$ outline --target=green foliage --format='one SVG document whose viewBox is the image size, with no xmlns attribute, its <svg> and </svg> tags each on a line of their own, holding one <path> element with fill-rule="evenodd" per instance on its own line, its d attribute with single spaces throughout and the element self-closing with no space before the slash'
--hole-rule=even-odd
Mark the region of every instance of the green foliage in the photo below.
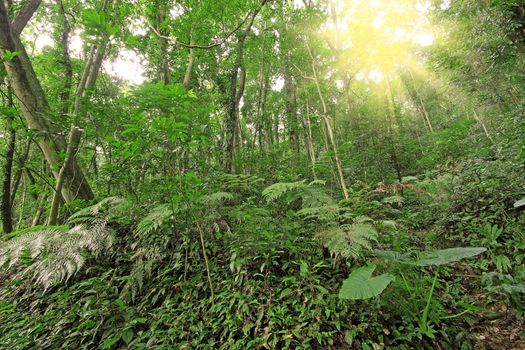
<svg viewBox="0 0 525 350">
<path fill-rule="evenodd" d="M 387 288 L 389 284 L 395 280 L 394 276 L 390 274 L 383 274 L 373 277 L 371 277 L 377 266 L 372 264 L 366 267 L 362 267 L 354 270 L 344 282 L 339 292 L 339 297 L 344 299 L 359 300 L 368 299 L 376 296 L 382 293 Z"/>
<path fill-rule="evenodd" d="M 317 236 L 333 256 L 341 256 L 345 258 L 351 257 L 356 258 L 360 257 L 363 252 L 372 249 L 372 243 L 377 241 L 378 233 L 372 224 L 357 222 L 350 225 L 343 225 L 327 229 L 318 233 Z"/>
<path fill-rule="evenodd" d="M 163 204 L 155 207 L 151 209 L 147 216 L 144 217 L 138 224 L 136 230 L 137 234 L 142 235 L 147 235 L 157 230 L 161 227 L 165 225 L 169 224 L 170 220 L 174 220 L 174 213 L 171 206 L 167 204 Z"/>
<path fill-rule="evenodd" d="M 518 334 L 524 314 L 525 220 L 521 209 L 525 160 L 525 112 L 524 5 L 519 1 L 440 0 L 423 8 L 412 1 L 383 0 L 380 7 L 366 1 L 306 1 L 299 6 L 292 1 L 80 1 L 64 0 L 41 5 L 22 34 L 18 52 L 7 50 L 0 37 L 0 112 L 6 132 L 0 137 L 4 214 L 12 216 L 17 231 L 0 235 L 0 349 L 458 349 L 465 350 L 522 344 Z M 73 123 L 84 129 L 72 177 L 82 170 L 99 203 L 84 197 L 61 205 L 59 226 L 43 226 L 61 163 L 50 166 L 49 160 L 64 158 L 67 131 Z M 96 52 L 103 53 L 103 68 L 79 100 L 75 92 Z M 143 66 L 145 83 L 131 83 L 141 72 L 118 73 L 122 61 L 132 57 Z M 435 35 L 433 46 L 415 45 L 429 25 Z M 14 0 L 9 6 L 9 26 L 26 2 Z M 11 129 L 16 132 L 12 167 L 8 161 Z M 11 69 L 20 58 L 28 83 Z M 36 145 L 58 151 L 44 157 Z M 349 190 L 343 197 L 340 175 Z M 53 40 L 42 40 L 40 28 Z M 185 47 L 192 42 L 208 49 Z"/>
<path fill-rule="evenodd" d="M 107 253 L 113 243 L 113 232 L 107 225 L 107 221 L 95 221 L 89 226 L 76 226 L 67 231 L 56 229 L 50 229 L 27 232 L 4 242 L 0 248 L 0 267 L 5 265 L 9 268 L 22 265 L 26 265 L 20 273 L 30 275 L 33 280 L 47 289 L 59 283 L 64 283 L 84 267 L 88 257 L 94 257 Z"/>
<path fill-rule="evenodd" d="M 432 251 L 427 253 L 423 253 L 412 263 L 418 266 L 441 265 L 447 264 L 451 263 L 456 262 L 462 259 L 476 256 L 486 251 L 486 248 L 474 248 L 457 247 L 445 249 Z"/>
</svg>

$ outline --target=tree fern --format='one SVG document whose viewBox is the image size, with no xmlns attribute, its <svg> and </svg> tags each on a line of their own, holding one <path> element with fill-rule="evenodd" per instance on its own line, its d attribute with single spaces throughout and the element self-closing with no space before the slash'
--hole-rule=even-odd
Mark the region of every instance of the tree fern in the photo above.
<svg viewBox="0 0 525 350">
<path fill-rule="evenodd" d="M 356 222 L 356 223 L 349 225 L 342 225 L 329 228 L 318 233 L 317 236 L 322 242 L 324 246 L 328 249 L 333 256 L 341 256 L 347 258 L 351 257 L 356 258 L 360 256 L 363 251 L 372 249 L 372 243 L 377 240 L 377 231 L 372 224 Z"/>
<path fill-rule="evenodd" d="M 22 258 L 27 255 L 31 260 L 21 272 L 23 275 L 30 274 L 32 278 L 46 289 L 55 284 L 68 280 L 83 267 L 89 254 L 96 256 L 106 253 L 113 243 L 114 237 L 112 230 L 108 227 L 106 220 L 96 220 L 90 226 L 78 225 L 67 231 L 52 228 L 44 230 L 30 232 L 3 242 L 0 248 L 0 266 L 11 268 L 22 265 Z"/>
</svg>

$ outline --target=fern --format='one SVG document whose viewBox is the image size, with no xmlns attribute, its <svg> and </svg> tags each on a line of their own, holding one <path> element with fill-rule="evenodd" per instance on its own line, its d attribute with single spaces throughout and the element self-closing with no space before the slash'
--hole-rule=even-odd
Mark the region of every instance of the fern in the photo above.
<svg viewBox="0 0 525 350">
<path fill-rule="evenodd" d="M 286 182 L 275 183 L 263 190 L 262 194 L 268 203 L 275 201 L 287 194 L 289 195 L 286 202 L 290 203 L 300 198 L 302 201 L 302 207 L 307 208 L 320 207 L 326 205 L 332 205 L 336 202 L 320 188 L 316 186 L 320 185 L 324 185 L 324 181 L 314 181 L 307 184 L 305 180 L 301 180 L 302 181 L 284 183 Z"/>
<path fill-rule="evenodd" d="M 216 192 L 211 194 L 200 197 L 199 200 L 200 203 L 209 207 L 214 207 L 219 205 L 226 201 L 234 199 L 234 195 L 232 193 L 228 192 Z"/>
<path fill-rule="evenodd" d="M 322 222 L 335 222 L 339 216 L 339 209 L 340 209 L 338 205 L 323 205 L 325 206 L 313 207 L 308 207 L 301 209 L 296 213 L 305 220 L 314 220 Z"/>
<path fill-rule="evenodd" d="M 24 257 L 28 256 L 31 260 L 26 268 L 22 268 L 22 274 L 32 274 L 32 278 L 46 290 L 53 285 L 66 281 L 85 266 L 88 253 L 95 256 L 106 253 L 113 243 L 114 237 L 112 230 L 108 227 L 106 220 L 96 220 L 90 226 L 78 225 L 67 231 L 54 228 L 30 232 L 4 242 L 0 248 L 0 265 L 9 268 L 22 265 Z"/>
<path fill-rule="evenodd" d="M 365 250 L 372 250 L 372 242 L 377 241 L 378 232 L 372 224 L 360 222 L 355 223 L 350 225 L 343 225 L 332 227 L 317 234 L 317 237 L 321 240 L 323 244 L 330 252 L 335 257 L 340 256 L 347 258 L 351 257 L 356 258 L 360 256 Z"/>
<path fill-rule="evenodd" d="M 252 193 L 257 190 L 257 189 L 264 180 L 264 179 L 252 175 L 232 174 L 223 174 L 219 179 L 222 188 L 235 193 L 242 192 L 247 192 Z"/>
<path fill-rule="evenodd" d="M 128 214 L 129 202 L 125 199 L 118 197 L 108 197 L 93 205 L 82 209 L 81 209 L 69 217 L 68 222 L 73 224 L 84 223 L 90 223 L 96 220 L 104 219 L 105 220 L 115 220 L 117 221 Z"/>
<path fill-rule="evenodd" d="M 137 226 L 135 232 L 140 235 L 147 235 L 157 230 L 161 227 L 165 225 L 173 219 L 175 213 L 173 211 L 170 205 L 166 204 L 162 204 L 153 208 L 148 215 L 141 220 Z"/>
<path fill-rule="evenodd" d="M 305 180 L 303 180 L 296 182 L 287 182 L 289 183 L 282 182 L 276 183 L 270 186 L 263 190 L 262 194 L 268 203 L 276 200 L 282 197 L 284 194 L 294 190 L 300 189 L 306 187 Z"/>
</svg>

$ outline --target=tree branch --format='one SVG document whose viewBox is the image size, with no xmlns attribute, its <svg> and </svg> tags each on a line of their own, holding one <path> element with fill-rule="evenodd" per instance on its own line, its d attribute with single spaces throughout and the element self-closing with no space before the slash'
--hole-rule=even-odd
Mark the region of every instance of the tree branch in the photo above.
<svg viewBox="0 0 525 350">
<path fill-rule="evenodd" d="M 20 11 L 12 23 L 12 34 L 15 36 L 19 36 L 38 8 L 43 0 L 28 0 L 24 6 Z"/>
<path fill-rule="evenodd" d="M 249 18 L 250 20 L 248 30 L 252 26 L 255 18 L 262 8 L 269 0 L 262 0 L 258 7 L 253 13 L 249 14 L 230 32 L 221 40 L 204 45 L 194 44 L 189 44 L 179 41 L 177 38 L 163 35 L 155 28 L 151 25 L 148 25 L 151 30 L 159 37 L 167 40 L 181 46 L 186 48 L 197 49 L 208 49 L 216 47 L 221 45 L 224 43 L 244 25 Z"/>
</svg>

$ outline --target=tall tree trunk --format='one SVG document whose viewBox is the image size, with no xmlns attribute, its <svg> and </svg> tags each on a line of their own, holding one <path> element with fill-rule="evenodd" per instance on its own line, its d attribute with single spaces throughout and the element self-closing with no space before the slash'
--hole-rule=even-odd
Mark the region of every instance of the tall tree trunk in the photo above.
<svg viewBox="0 0 525 350">
<path fill-rule="evenodd" d="M 334 136 L 331 124 L 328 108 L 322 91 L 313 53 L 307 41 L 306 45 L 311 61 L 311 66 L 313 74 L 313 78 L 323 110 L 322 115 L 324 123 L 326 134 L 327 141 L 329 146 L 333 152 L 337 170 L 337 176 L 341 190 L 345 199 L 349 198 L 348 192 L 344 178 L 342 163 L 340 158 L 338 148 Z"/>
<path fill-rule="evenodd" d="M 13 207 L 15 202 L 16 195 L 22 178 L 24 170 L 26 166 L 26 163 L 29 157 L 29 153 L 33 142 L 32 136 L 28 137 L 26 146 L 22 156 L 17 159 L 17 170 L 15 175 L 13 181 L 11 188 L 11 207 Z"/>
<path fill-rule="evenodd" d="M 314 148 L 312 132 L 310 119 L 309 112 L 309 105 L 307 101 L 305 108 L 305 115 L 302 119 L 303 121 L 305 132 L 305 142 L 307 150 L 308 157 L 311 163 L 312 174 L 315 180 L 317 180 L 317 176 L 315 168 L 316 162 L 315 148 Z"/>
<path fill-rule="evenodd" d="M 60 194 L 62 187 L 64 184 L 64 175 L 72 165 L 77 151 L 80 143 L 81 135 L 81 130 L 73 128 L 70 133 L 66 153 L 66 157 L 63 165 L 60 170 L 54 194 L 53 193 L 52 205 L 48 220 L 46 225 L 56 225 L 58 216 L 59 206 L 61 198 Z"/>
<path fill-rule="evenodd" d="M 59 112 L 64 117 L 68 114 L 69 110 L 70 100 L 73 78 L 73 70 L 69 52 L 69 44 L 71 28 L 63 5 L 62 0 L 57 0 L 57 6 L 59 7 L 60 19 L 62 23 L 62 32 L 60 40 L 61 56 L 60 60 L 63 67 L 63 85 L 62 90 L 59 96 L 60 102 Z"/>
<path fill-rule="evenodd" d="M 17 32 L 13 30 L 4 2 L 0 1 L 0 54 L 4 55 L 5 51 L 17 52 L 16 56 L 4 62 L 7 74 L 19 103 L 22 114 L 30 129 L 34 130 L 39 138 L 39 145 L 56 178 L 60 167 L 60 154 L 66 151 L 66 143 L 64 138 L 51 122 L 49 116 L 51 115 L 46 97 Z M 82 171 L 75 160 L 72 165 L 64 175 L 64 185 L 62 189 L 62 195 L 67 202 L 78 198 L 89 200 L 93 198 L 93 193 Z"/>
<path fill-rule="evenodd" d="M 9 138 L 6 149 L 4 169 L 3 172 L 4 177 L 3 182 L 1 206 L 3 230 L 5 234 L 13 231 L 12 209 L 11 200 L 11 185 L 13 164 L 16 142 L 16 132 L 12 124 L 14 119 L 11 114 L 7 120 L 7 127 L 9 131 Z M 11 88 L 8 86 L 8 99 L 7 103 L 8 107 L 12 108 L 14 107 L 12 97 Z"/>
<path fill-rule="evenodd" d="M 429 114 L 425 106 L 425 104 L 419 91 L 417 88 L 415 80 L 411 70 L 409 70 L 409 74 L 410 74 L 413 85 L 413 89 L 418 101 L 417 105 L 418 105 L 422 115 L 423 115 L 425 121 L 428 128 L 431 133 L 434 133 L 434 129 L 431 122 Z"/>
<path fill-rule="evenodd" d="M 185 76 L 184 75 L 183 85 L 185 89 L 189 90 L 191 86 L 191 80 L 192 72 L 195 60 L 195 55 L 194 50 L 195 49 L 191 48 L 189 50 L 188 63 L 186 67 Z M 194 45 L 195 43 L 194 36 L 190 34 L 190 45 Z"/>
<path fill-rule="evenodd" d="M 255 124 L 255 128 L 253 136 L 253 146 L 255 147 L 257 139 L 259 142 L 259 146 L 262 151 L 262 143 L 261 145 L 262 138 L 261 136 L 264 124 L 262 120 L 263 97 L 265 93 L 266 57 L 265 58 L 267 35 L 267 22 L 265 22 L 263 32 L 263 42 L 261 46 L 260 52 L 260 56 L 258 76 L 258 87 L 256 107 Z"/>
<path fill-rule="evenodd" d="M 388 127 L 389 151 L 392 162 L 396 173 L 397 179 L 400 183 L 402 180 L 402 176 L 401 169 L 398 152 L 396 145 L 396 142 L 399 138 L 397 134 L 398 131 L 396 107 L 391 85 L 388 77 L 389 76 L 385 77 L 387 106 L 388 110 L 387 114 L 388 118 Z"/>
<path fill-rule="evenodd" d="M 286 120 L 288 128 L 290 145 L 294 151 L 298 154 L 300 150 L 298 132 L 298 124 L 297 101 L 297 91 L 295 82 L 288 67 L 287 66 L 285 76 L 285 83 L 286 101 L 285 106 Z"/>
<path fill-rule="evenodd" d="M 262 0 L 258 7 L 253 13 L 247 26 L 238 36 L 236 57 L 230 73 L 230 86 L 229 97 L 227 103 L 225 122 L 225 170 L 228 172 L 235 172 L 235 165 L 236 151 L 240 137 L 239 120 L 239 102 L 242 97 L 244 86 L 245 71 L 243 70 L 244 50 L 244 45 L 247 37 L 252 27 L 256 17 L 268 0 Z M 241 82 L 240 87 L 238 87 L 239 74 L 241 74 Z"/>
<path fill-rule="evenodd" d="M 168 86 L 171 82 L 171 74 L 169 64 L 168 44 L 168 40 L 166 38 L 158 37 L 159 54 L 158 71 L 158 80 Z M 155 1 L 155 7 L 156 9 L 154 19 L 157 32 L 163 35 L 168 35 L 165 28 L 163 24 L 165 22 L 168 15 L 168 7 L 167 9 L 168 2 L 164 0 Z"/>
<path fill-rule="evenodd" d="M 247 36 L 242 33 L 238 39 L 236 60 L 230 74 L 230 88 L 225 125 L 225 135 L 226 143 L 225 148 L 226 164 L 225 162 L 227 172 L 235 172 L 235 162 L 237 143 L 239 137 L 238 134 L 239 130 L 238 125 L 238 94 L 237 90 L 239 71 L 241 69 L 243 58 L 244 42 Z"/>
</svg>

